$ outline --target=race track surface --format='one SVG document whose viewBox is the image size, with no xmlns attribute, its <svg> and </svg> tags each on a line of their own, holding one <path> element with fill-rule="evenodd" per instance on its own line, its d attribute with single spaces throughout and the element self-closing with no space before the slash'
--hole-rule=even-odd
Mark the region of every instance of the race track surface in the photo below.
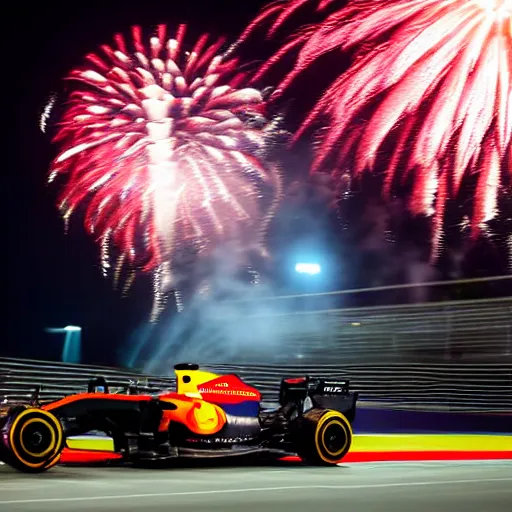
<svg viewBox="0 0 512 512">
<path fill-rule="evenodd" d="M 214 467 L 200 467 L 157 469 L 58 467 L 45 474 L 32 476 L 18 473 L 4 466 L 0 466 L 0 512 L 79 512 L 86 511 L 103 512 L 126 511 L 159 512 L 177 510 L 219 512 L 297 512 L 301 511 L 328 512 L 343 510 L 350 512 L 510 512 L 512 501 L 512 462 L 434 463 L 386 463 L 343 465 L 335 468 L 314 468 L 293 464 L 283 464 L 270 466 Z"/>
</svg>

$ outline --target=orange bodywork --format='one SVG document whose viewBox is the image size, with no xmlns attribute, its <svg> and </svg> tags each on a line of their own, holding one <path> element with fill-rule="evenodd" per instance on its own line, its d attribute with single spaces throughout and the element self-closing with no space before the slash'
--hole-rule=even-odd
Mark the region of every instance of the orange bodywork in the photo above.
<svg viewBox="0 0 512 512">
<path fill-rule="evenodd" d="M 160 400 L 164 402 L 171 402 L 177 406 L 177 410 L 164 410 L 162 419 L 160 424 L 159 431 L 164 433 L 168 429 L 171 421 L 176 421 L 185 425 L 191 432 L 201 435 L 210 435 L 219 432 L 224 426 L 227 420 L 225 412 L 217 405 L 204 400 L 199 388 L 202 385 L 218 378 L 218 375 L 209 372 L 197 370 L 176 370 L 176 382 L 177 394 L 161 395 Z"/>
<path fill-rule="evenodd" d="M 166 401 L 171 402 L 177 406 L 177 410 L 164 410 L 159 429 L 160 433 L 168 430 L 171 421 L 182 423 L 193 433 L 201 435 L 209 435 L 217 433 L 223 428 L 227 421 L 225 412 L 217 405 L 213 404 L 200 399 L 183 397 L 178 396 L 175 398 L 161 398 L 161 401 Z"/>
<path fill-rule="evenodd" d="M 117 394 L 95 393 L 81 393 L 69 396 L 57 401 L 47 404 L 41 406 L 41 409 L 49 411 L 56 409 L 64 405 L 74 402 L 89 399 L 102 399 L 116 401 L 120 401 L 139 402 L 147 400 L 148 401 L 153 398 L 149 395 L 125 395 Z"/>
<path fill-rule="evenodd" d="M 226 413 L 218 403 L 235 403 L 246 400 L 258 401 L 261 396 L 258 391 L 242 382 L 238 377 L 232 376 L 223 377 L 209 372 L 197 370 L 176 370 L 176 392 L 164 393 L 158 396 L 158 400 L 163 403 L 173 404 L 176 408 L 163 409 L 158 431 L 163 432 L 167 431 L 171 422 L 176 422 L 184 425 L 193 433 L 199 435 L 210 435 L 218 433 L 225 425 L 227 421 Z M 42 408 L 49 411 L 54 410 L 73 402 L 88 400 L 102 400 L 128 402 L 149 402 L 156 397 L 149 395 L 128 395 L 101 393 L 82 393 L 66 397 L 58 401 L 43 406 Z"/>
</svg>

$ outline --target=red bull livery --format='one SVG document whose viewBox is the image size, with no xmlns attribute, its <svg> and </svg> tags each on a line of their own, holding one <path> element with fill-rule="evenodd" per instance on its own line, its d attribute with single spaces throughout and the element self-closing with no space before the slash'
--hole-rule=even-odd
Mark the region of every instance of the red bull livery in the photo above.
<svg viewBox="0 0 512 512">
<path fill-rule="evenodd" d="M 308 464 L 334 465 L 341 461 L 350 449 L 352 441 L 352 423 L 355 416 L 357 393 L 349 392 L 349 382 L 304 377 L 282 379 L 280 389 L 279 404 L 272 408 L 265 408 L 261 401 L 261 393 L 236 375 L 218 375 L 200 369 L 198 365 L 185 363 L 175 366 L 176 388 L 153 394 L 130 387 L 119 393 L 110 393 L 107 381 L 102 377 L 91 380 L 87 392 L 74 394 L 48 404 L 16 405 L 9 408 L 0 419 L 0 460 L 23 472 L 43 472 L 58 464 L 69 438 L 100 430 L 112 438 L 116 457 L 131 464 L 154 461 L 164 462 L 184 458 L 215 458 L 249 456 L 274 458 L 298 454 Z"/>
</svg>

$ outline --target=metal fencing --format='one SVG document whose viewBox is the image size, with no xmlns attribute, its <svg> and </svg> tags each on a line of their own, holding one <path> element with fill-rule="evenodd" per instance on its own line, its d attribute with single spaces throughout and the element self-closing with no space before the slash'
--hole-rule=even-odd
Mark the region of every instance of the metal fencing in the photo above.
<svg viewBox="0 0 512 512">
<path fill-rule="evenodd" d="M 332 309 L 308 311 L 280 312 L 277 304 L 273 313 L 247 315 L 234 310 L 230 316 L 218 317 L 211 320 L 208 334 L 200 337 L 192 343 L 188 353 L 206 356 L 207 360 L 215 362 L 288 363 L 329 364 L 343 367 L 348 364 L 393 363 L 441 363 L 470 362 L 474 363 L 505 362 L 512 363 L 512 297 L 494 299 L 342 309 Z"/>
<path fill-rule="evenodd" d="M 375 406 L 408 409 L 508 412 L 512 411 L 512 364 L 491 363 L 487 364 L 439 364 L 435 365 L 394 363 L 388 364 L 346 365 L 342 367 L 334 365 L 231 365 L 205 364 L 206 368 L 219 373 L 237 373 L 248 382 L 261 390 L 266 401 L 274 401 L 277 397 L 280 381 L 283 376 L 307 375 L 333 378 L 350 379 L 352 389 L 359 392 L 363 402 L 370 402 Z M 60 398 L 68 394 L 86 391 L 90 379 L 97 376 L 104 376 L 112 387 L 128 386 L 130 382 L 142 384 L 150 391 L 174 387 L 173 377 L 149 377 L 137 372 L 109 368 L 72 365 L 35 361 L 24 361 L 0 359 L 0 403 L 29 402 L 36 385 L 42 385 L 41 398 L 43 402 Z"/>
<path fill-rule="evenodd" d="M 346 379 L 350 380 L 352 390 L 359 392 L 362 400 L 375 406 L 399 409 L 454 410 L 469 412 L 483 411 L 488 412 L 512 412 L 512 364 L 410 364 L 393 363 L 387 364 L 347 365 L 341 367 L 333 365 L 263 366 L 231 365 L 207 365 L 211 370 L 223 373 L 237 373 L 247 381 L 260 389 L 265 397 L 270 400 L 277 397 L 281 376 L 297 376 L 306 374 L 313 376 Z"/>
<path fill-rule="evenodd" d="M 48 400 L 85 390 L 90 377 L 105 376 L 112 386 L 127 386 L 130 382 L 145 381 L 149 389 L 173 387 L 172 363 L 186 361 L 197 362 L 219 373 L 237 373 L 263 391 L 265 400 L 275 400 L 282 376 L 307 375 L 350 379 L 352 389 L 359 392 L 362 400 L 384 407 L 455 410 L 459 411 L 512 412 L 512 296 L 474 300 L 348 308 L 310 307 L 306 302 L 312 298 L 316 306 L 328 304 L 324 296 L 272 297 L 257 301 L 257 307 L 249 300 L 233 302 L 200 321 L 192 314 L 192 322 L 200 326 L 198 331 L 187 331 L 187 342 L 180 345 L 181 352 L 163 353 L 157 360 L 162 366 L 145 373 L 136 371 L 35 361 L 0 359 L 0 401 L 29 400 L 35 386 L 42 384 L 42 399 Z M 293 308 L 286 304 L 288 300 L 296 301 Z M 167 335 L 164 346 L 170 342 Z"/>
<path fill-rule="evenodd" d="M 0 405 L 14 402 L 27 403 L 31 398 L 36 386 L 41 386 L 40 398 L 42 402 L 55 400 L 72 393 L 85 392 L 90 379 L 100 376 L 105 377 L 111 387 L 127 387 L 132 383 L 138 383 L 151 390 L 156 390 L 174 385 L 174 379 L 162 377 L 149 377 L 137 372 L 126 370 L 104 367 L 94 367 L 42 361 L 8 359 L 0 358 Z"/>
</svg>

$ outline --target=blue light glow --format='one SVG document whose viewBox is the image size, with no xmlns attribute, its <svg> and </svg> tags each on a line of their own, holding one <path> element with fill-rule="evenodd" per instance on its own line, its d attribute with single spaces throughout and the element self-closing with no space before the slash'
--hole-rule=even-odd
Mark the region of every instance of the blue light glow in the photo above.
<svg viewBox="0 0 512 512">
<path fill-rule="evenodd" d="M 321 268 L 319 264 L 315 263 L 297 263 L 295 266 L 295 271 L 298 273 L 304 274 L 315 275 L 319 274 L 321 272 Z"/>
</svg>

